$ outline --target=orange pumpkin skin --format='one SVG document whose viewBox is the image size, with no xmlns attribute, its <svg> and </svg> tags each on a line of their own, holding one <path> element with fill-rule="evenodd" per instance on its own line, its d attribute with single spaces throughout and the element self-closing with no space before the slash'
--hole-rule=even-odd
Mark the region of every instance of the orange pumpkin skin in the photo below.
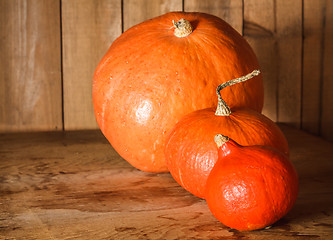
<svg viewBox="0 0 333 240">
<path fill-rule="evenodd" d="M 255 146 L 243 147 L 231 140 L 220 147 L 218 151 L 219 159 L 209 175 L 206 188 L 207 204 L 213 215 L 226 226 L 242 231 L 261 229 L 271 225 L 287 214 L 293 206 L 296 200 L 298 193 L 298 179 L 297 172 L 287 156 L 272 148 L 265 146 Z"/>
<path fill-rule="evenodd" d="M 193 112 L 185 116 L 176 124 L 167 137 L 165 149 L 165 155 L 168 168 L 174 179 L 184 188 L 196 196 L 201 198 L 205 198 L 205 187 L 208 176 L 218 158 L 216 144 L 212 140 L 216 134 L 221 133 L 230 137 L 242 145 L 266 145 L 275 148 L 288 155 L 289 153 L 288 143 L 284 135 L 276 124 L 268 118 L 261 114 L 252 110 L 244 108 L 236 109 L 228 116 L 216 116 L 214 108 L 208 108 Z"/>
<path fill-rule="evenodd" d="M 163 152 L 166 134 L 182 116 L 192 111 L 215 106 L 216 102 L 215 88 L 221 83 L 259 68 L 256 57 L 248 43 L 230 26 L 221 19 L 207 14 L 195 13 L 172 12 L 142 23 L 131 28 L 115 40 L 99 64 L 95 72 L 93 82 L 93 102 L 96 119 L 102 132 L 117 152 L 126 160 L 135 167 L 144 171 L 153 172 L 168 172 Z M 261 76 L 257 76 L 249 81 L 224 92 L 224 98 L 233 104 L 229 107 L 237 106 L 248 107 L 260 112 L 263 106 L 263 85 Z M 194 30 L 189 36 L 181 38 L 175 37 L 172 19 L 176 21 L 184 17 L 192 23 Z"/>
</svg>

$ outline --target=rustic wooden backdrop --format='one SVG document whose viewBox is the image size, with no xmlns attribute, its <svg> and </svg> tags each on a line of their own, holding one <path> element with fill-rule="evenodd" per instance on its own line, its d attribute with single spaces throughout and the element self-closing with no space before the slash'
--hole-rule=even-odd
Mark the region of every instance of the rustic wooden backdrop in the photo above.
<svg viewBox="0 0 333 240">
<path fill-rule="evenodd" d="M 275 121 L 285 123 L 332 140 L 333 139 L 333 0 L 327 0 L 213 0 L 38 0 L 0 0 L 0 132 L 63 130 L 90 129 L 98 128 L 93 113 L 91 90 L 93 72 L 99 61 L 115 38 L 132 26 L 145 20 L 170 11 L 199 11 L 213 14 L 226 20 L 246 38 L 256 52 L 263 71 L 265 86 L 265 102 L 264 113 Z"/>
</svg>

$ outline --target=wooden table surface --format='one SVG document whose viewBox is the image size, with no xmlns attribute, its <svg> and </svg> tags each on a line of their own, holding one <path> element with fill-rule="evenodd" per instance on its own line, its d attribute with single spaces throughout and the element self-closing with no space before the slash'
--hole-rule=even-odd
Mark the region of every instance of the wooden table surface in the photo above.
<svg viewBox="0 0 333 240">
<path fill-rule="evenodd" d="M 213 217 L 208 208 L 205 201 L 194 196 L 182 189 L 173 179 L 170 174 L 157 174 L 147 173 L 134 169 L 115 152 L 99 131 L 0 134 L 0 239 L 333 239 L 333 171 L 333 144 L 295 129 L 280 125 L 290 144 L 291 158 L 299 173 L 300 181 L 300 193 L 295 206 L 289 214 L 275 224 L 271 229 L 248 232 L 240 232 L 224 226 Z"/>
</svg>

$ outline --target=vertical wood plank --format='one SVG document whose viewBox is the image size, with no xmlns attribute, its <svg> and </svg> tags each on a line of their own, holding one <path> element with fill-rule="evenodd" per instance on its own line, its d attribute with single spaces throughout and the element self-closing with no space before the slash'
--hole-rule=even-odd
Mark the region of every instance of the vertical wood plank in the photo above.
<svg viewBox="0 0 333 240">
<path fill-rule="evenodd" d="M 0 132 L 51 130 L 62 130 L 62 111 L 61 78 L 60 23 L 60 5 L 59 0 L 0 0 L 0 50 L 1 54 L 0 63 Z"/>
<path fill-rule="evenodd" d="M 301 95 L 302 49 L 302 0 L 296 0 L 292 1 L 286 0 L 276 0 L 276 24 L 278 43 L 278 71 L 279 75 L 278 80 L 278 121 L 296 127 L 300 128 L 301 104 Z"/>
<path fill-rule="evenodd" d="M 244 2 L 244 36 L 250 44 L 257 55 L 262 71 L 264 82 L 264 89 L 265 93 L 264 98 L 264 105 L 263 114 L 265 115 L 274 121 L 277 121 L 277 90 L 279 73 L 278 75 L 278 56 L 277 34 L 275 14 L 275 7 L 274 0 L 256 1 L 258 0 L 248 0 Z"/>
<path fill-rule="evenodd" d="M 303 33 L 304 37 L 303 44 L 303 57 L 302 102 L 302 129 L 303 129 L 314 134 L 319 134 L 320 120 L 321 84 L 322 78 L 323 51 L 324 47 L 323 45 L 324 21 L 326 2 L 325 0 L 311 1 L 313 0 L 304 0 L 303 27 Z"/>
<path fill-rule="evenodd" d="M 90 0 L 62 0 L 63 51 L 63 75 L 64 97 L 64 122 L 65 130 L 84 129 L 90 129 L 97 128 L 97 124 L 95 120 L 92 101 L 92 79 L 96 66 L 111 44 L 113 40 L 121 34 L 121 0 L 102 0 L 98 1 Z"/>
<path fill-rule="evenodd" d="M 212 0 L 204 0 L 206 1 L 199 0 L 184 0 L 184 10 L 188 12 L 202 12 L 211 14 L 219 17 L 226 21 L 242 35 L 243 33 L 243 0 L 222 0 L 218 1 Z"/>
<path fill-rule="evenodd" d="M 250 43 L 258 57 L 263 72 L 265 92 L 265 103 L 263 113 L 275 121 L 283 122 L 296 127 L 300 127 L 301 107 L 301 96 L 302 42 L 302 4 L 301 0 L 294 1 L 282 0 L 267 0 L 261 1 L 249 0 L 244 2 L 244 34 L 246 38 Z"/>
<path fill-rule="evenodd" d="M 333 1 L 326 1 L 325 6 L 326 10 L 324 14 L 324 42 L 323 55 L 324 53 L 323 60 L 323 70 L 322 68 L 323 73 L 322 94 L 322 102 L 321 109 L 322 107 L 321 124 L 321 135 L 328 140 L 333 141 L 333 26 Z"/>
<path fill-rule="evenodd" d="M 171 11 L 182 11 L 182 0 L 123 0 L 123 9 L 124 17 L 123 15 L 124 24 L 123 22 L 124 31 L 131 27 L 144 21 L 155 17 Z"/>
</svg>

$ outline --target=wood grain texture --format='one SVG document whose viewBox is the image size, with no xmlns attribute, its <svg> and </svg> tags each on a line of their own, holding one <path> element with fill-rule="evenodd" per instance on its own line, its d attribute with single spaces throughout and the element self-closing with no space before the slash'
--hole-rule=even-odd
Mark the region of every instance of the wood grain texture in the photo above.
<svg viewBox="0 0 333 240">
<path fill-rule="evenodd" d="M 333 233 L 332 202 L 333 195 L 332 186 L 333 182 L 332 169 L 333 144 L 295 129 L 280 125 L 290 144 L 290 156 L 299 174 L 300 182 L 300 192 L 295 206 L 289 214 L 275 224 L 271 229 L 248 232 L 239 232 L 224 226 L 213 217 L 208 208 L 205 201 L 195 197 L 179 186 L 172 178 L 170 174 L 158 174 L 146 173 L 135 169 L 122 159 L 113 149 L 99 131 L 49 132 L 26 134 L 21 133 L 11 134 L 0 134 L 0 239 L 259 239 L 330 239 Z"/>
<path fill-rule="evenodd" d="M 59 1 L 55 0 L 11 0 L 0 0 L 0 51 L 1 55 L 0 62 L 0 132 L 55 130 L 62 130 L 62 108 L 61 81 L 61 61 L 60 38 L 60 8 Z"/>
<path fill-rule="evenodd" d="M 302 129 L 310 132 L 314 134 L 319 134 L 320 120 L 321 89 L 322 79 L 322 71 L 324 48 L 323 44 L 324 42 L 324 26 L 326 2 L 325 0 L 314 1 L 308 0 L 304 0 L 303 6 L 303 33 L 304 37 L 303 44 L 303 68 L 302 91 L 302 120 L 301 118 Z"/>
<path fill-rule="evenodd" d="M 0 62 L 0 132 L 55 130 L 88 129 L 97 128 L 92 105 L 91 87 L 93 73 L 98 63 L 113 41 L 121 32 L 138 23 L 170 11 L 197 11 L 206 12 L 222 18 L 228 22 L 237 30 L 244 35 L 256 53 L 263 72 L 265 92 L 265 103 L 263 113 L 273 120 L 286 123 L 332 140 L 333 132 L 333 81 L 332 10 L 332 1 L 289 0 L 223 0 L 219 1 L 181 0 L 56 0 L 0 0 L 0 51 L 2 55 Z M 302 23 L 304 39 L 302 47 Z M 63 61 L 63 73 L 61 71 L 61 61 Z M 61 87 L 63 74 L 63 92 Z"/>
<path fill-rule="evenodd" d="M 323 13 L 324 21 L 324 26 L 323 61 L 323 65 L 322 72 L 323 76 L 322 81 L 323 79 L 322 86 L 322 96 L 321 107 L 322 111 L 321 120 L 321 128 L 320 132 L 323 137 L 333 142 L 333 26 L 333 1 L 326 1 L 325 12 Z"/>
<path fill-rule="evenodd" d="M 218 1 L 212 0 L 204 0 L 206 1 L 198 0 L 184 0 L 184 10 L 188 12 L 202 12 L 211 14 L 219 17 L 226 21 L 242 35 L 243 33 L 243 0 L 222 0 Z"/>
<path fill-rule="evenodd" d="M 248 1 L 244 1 L 244 36 L 250 43 L 258 57 L 263 73 L 264 78 L 265 96 L 263 113 L 275 121 L 286 123 L 293 126 L 300 127 L 301 115 L 301 109 L 302 59 L 302 2 L 299 0 L 295 1 L 281 0 L 271 0 L 259 1 L 252 0 Z"/>
<path fill-rule="evenodd" d="M 121 0 L 103 0 L 99 1 L 89 0 L 66 0 L 62 2 L 62 19 L 63 57 L 64 115 L 64 126 L 65 130 L 82 129 L 92 129 L 97 128 L 97 124 L 95 120 L 92 102 L 92 80 L 95 69 L 98 63 L 111 44 L 121 33 Z"/>
<path fill-rule="evenodd" d="M 279 76 L 279 72 L 278 44 L 276 22 L 275 14 L 276 8 L 273 0 L 258 1 L 256 0 L 248 0 L 244 2 L 244 36 L 251 46 L 256 54 L 262 71 L 264 83 L 264 105 L 263 114 L 265 115 L 274 121 L 277 121 L 277 96 Z"/>
<path fill-rule="evenodd" d="M 123 0 L 123 25 L 124 31 L 131 27 L 144 21 L 158 16 L 168 12 L 175 11 L 182 11 L 182 0 Z"/>
<path fill-rule="evenodd" d="M 278 59 L 278 91 L 277 95 L 278 99 L 278 122 L 285 123 L 295 127 L 300 127 L 301 113 L 301 100 L 302 54 L 302 1 L 300 0 L 291 1 L 287 0 L 275 0 L 275 6 L 276 26 L 278 50 L 276 56 Z"/>
</svg>

